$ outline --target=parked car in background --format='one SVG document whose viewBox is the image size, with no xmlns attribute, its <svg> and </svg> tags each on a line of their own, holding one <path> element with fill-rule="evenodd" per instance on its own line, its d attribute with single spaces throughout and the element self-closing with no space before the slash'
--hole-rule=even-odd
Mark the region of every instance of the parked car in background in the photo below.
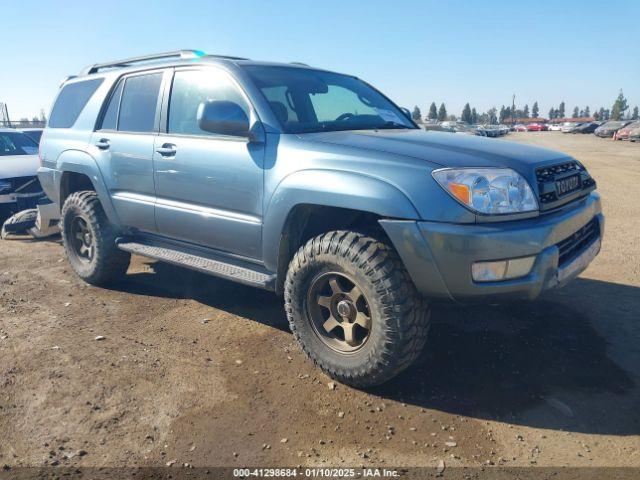
<svg viewBox="0 0 640 480">
<path fill-rule="evenodd" d="M 499 130 L 497 129 L 495 125 L 482 125 L 478 126 L 478 128 L 479 132 L 480 130 L 482 136 L 492 137 L 496 137 L 500 136 Z"/>
<path fill-rule="evenodd" d="M 561 131 L 561 125 L 557 124 L 551 124 L 548 126 L 548 130 L 551 131 Z"/>
<path fill-rule="evenodd" d="M 513 127 L 513 131 L 520 132 L 526 132 L 527 130 L 527 126 L 523 124 L 517 124 Z"/>
<path fill-rule="evenodd" d="M 595 129 L 594 134 L 599 137 L 604 138 L 611 137 L 621 128 L 632 122 L 627 120 L 628 121 L 608 121 Z"/>
<path fill-rule="evenodd" d="M 27 135 L 37 143 L 39 144 L 43 132 L 43 128 L 24 128 L 20 129 L 20 131 Z"/>
<path fill-rule="evenodd" d="M 585 122 L 576 127 L 572 129 L 570 133 L 577 134 L 587 134 L 594 133 L 595 130 L 600 126 L 600 122 Z"/>
<path fill-rule="evenodd" d="M 497 126 L 499 127 L 498 128 L 500 135 L 506 135 L 510 132 L 510 128 L 506 125 L 501 124 Z"/>
<path fill-rule="evenodd" d="M 439 132 L 443 132 L 444 128 L 438 123 L 433 122 L 428 122 L 424 124 L 421 127 L 428 131 Z"/>
<path fill-rule="evenodd" d="M 562 124 L 561 128 L 561 132 L 566 133 L 570 133 L 576 128 L 581 125 L 582 125 L 582 123 L 570 122 L 566 122 Z"/>
<path fill-rule="evenodd" d="M 37 177 L 37 171 L 40 165 L 38 154 L 38 144 L 24 133 L 13 129 L 0 129 L 0 224 L 8 217 L 19 211 L 35 207 L 38 199 L 44 196 L 43 190 Z"/>
<path fill-rule="evenodd" d="M 640 142 L 640 127 L 637 127 L 630 130 L 628 138 L 631 142 Z"/>
<path fill-rule="evenodd" d="M 640 129 L 640 121 L 634 121 L 619 129 L 614 135 L 614 140 L 629 140 L 631 132 L 636 129 Z"/>
<path fill-rule="evenodd" d="M 477 127 L 478 126 L 463 123 L 459 123 L 452 127 L 455 133 L 474 135 L 479 135 L 484 136 Z"/>
<path fill-rule="evenodd" d="M 452 128 L 446 127 L 445 127 L 439 123 L 425 123 L 422 127 L 427 131 L 440 131 L 453 132 Z"/>
<path fill-rule="evenodd" d="M 427 131 L 441 131 L 441 127 L 438 123 L 426 122 L 421 125 L 422 128 Z"/>
<path fill-rule="evenodd" d="M 547 125 L 546 124 L 538 123 L 531 123 L 527 125 L 527 131 L 547 131 L 548 129 Z"/>
</svg>

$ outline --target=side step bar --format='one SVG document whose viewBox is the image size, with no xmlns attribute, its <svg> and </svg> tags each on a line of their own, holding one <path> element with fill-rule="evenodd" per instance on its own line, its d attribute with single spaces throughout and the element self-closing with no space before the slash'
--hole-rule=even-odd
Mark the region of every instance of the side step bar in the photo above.
<svg viewBox="0 0 640 480">
<path fill-rule="evenodd" d="M 137 237 L 131 238 L 125 238 L 117 239 L 117 247 L 125 251 L 158 260 L 192 269 L 200 272 L 227 279 L 248 285 L 269 290 L 275 290 L 275 275 L 258 265 L 234 258 L 230 258 L 223 255 L 204 251 L 181 244 Z"/>
</svg>

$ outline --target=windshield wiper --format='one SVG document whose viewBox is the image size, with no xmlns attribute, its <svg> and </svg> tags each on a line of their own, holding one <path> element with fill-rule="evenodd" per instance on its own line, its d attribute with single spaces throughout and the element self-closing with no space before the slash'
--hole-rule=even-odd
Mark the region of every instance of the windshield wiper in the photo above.
<svg viewBox="0 0 640 480">
<path fill-rule="evenodd" d="M 399 122 L 389 121 L 381 125 L 360 125 L 356 124 L 350 125 L 349 124 L 339 125 L 327 122 L 322 122 L 315 126 L 311 127 L 297 129 L 294 133 L 309 133 L 330 132 L 358 130 L 368 130 L 391 129 L 414 129 Z"/>
</svg>

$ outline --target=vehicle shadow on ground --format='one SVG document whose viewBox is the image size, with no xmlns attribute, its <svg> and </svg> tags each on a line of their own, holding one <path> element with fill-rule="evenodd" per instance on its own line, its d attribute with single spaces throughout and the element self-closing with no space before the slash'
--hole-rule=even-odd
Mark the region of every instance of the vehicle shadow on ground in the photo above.
<svg viewBox="0 0 640 480">
<path fill-rule="evenodd" d="M 640 420 L 636 410 L 640 404 L 640 392 L 636 385 L 639 370 L 633 366 L 633 373 L 626 372 L 612 357 L 628 368 L 640 359 L 636 344 L 638 336 L 637 316 L 640 311 L 640 288 L 580 278 L 563 289 L 549 294 L 534 302 L 512 302 L 496 305 L 468 306 L 437 304 L 432 307 L 433 322 L 427 347 L 416 363 L 394 380 L 374 390 L 379 396 L 471 417 L 546 428 L 602 434 L 635 435 L 640 434 Z M 615 318 L 615 325 L 629 327 L 618 330 L 611 324 Z"/>
<path fill-rule="evenodd" d="M 177 299 L 191 299 L 208 306 L 245 318 L 256 321 L 279 330 L 290 332 L 282 306 L 282 301 L 271 292 L 225 280 L 166 263 L 147 260 L 147 265 L 151 268 L 150 272 L 128 273 L 126 277 L 116 285 L 109 288 L 139 295 Z"/>
<path fill-rule="evenodd" d="M 592 325 L 605 327 L 610 318 L 629 326 L 640 311 L 640 288 L 586 279 L 578 279 L 557 293 L 550 294 L 535 302 L 515 302 L 493 305 L 462 306 L 448 303 L 434 304 L 432 314 L 433 320 L 427 347 L 415 364 L 395 379 L 368 392 L 381 397 L 468 417 L 526 425 L 534 427 L 603 434 L 632 435 L 640 433 L 640 421 L 636 410 L 640 402 L 640 393 L 631 375 L 609 357 L 614 350 L 618 359 L 639 356 L 633 339 L 622 333 L 608 333 L 605 339 Z M 150 272 L 130 274 L 114 288 L 134 294 L 195 300 L 201 303 L 288 332 L 281 300 L 273 294 L 159 262 L 152 263 Z"/>
</svg>

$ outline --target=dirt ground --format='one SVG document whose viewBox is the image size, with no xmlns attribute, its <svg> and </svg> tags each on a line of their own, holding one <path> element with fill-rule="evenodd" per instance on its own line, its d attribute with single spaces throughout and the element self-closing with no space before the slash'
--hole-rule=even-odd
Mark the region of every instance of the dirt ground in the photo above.
<svg viewBox="0 0 640 480">
<path fill-rule="evenodd" d="M 443 459 L 448 467 L 490 464 L 512 466 L 640 466 L 640 144 L 617 143 L 592 136 L 542 132 L 509 135 L 508 140 L 545 146 L 567 152 L 585 164 L 597 181 L 607 220 L 603 251 L 582 276 L 564 289 L 547 294 L 536 302 L 469 306 L 434 304 L 431 336 L 423 355 L 413 367 L 385 386 L 367 392 L 335 384 L 307 361 L 289 333 L 280 300 L 271 294 L 135 256 L 126 279 L 112 290 L 86 286 L 71 273 L 60 244 L 54 241 L 0 241 L 0 465 L 19 466 L 226 466 L 435 466 Z"/>
</svg>

